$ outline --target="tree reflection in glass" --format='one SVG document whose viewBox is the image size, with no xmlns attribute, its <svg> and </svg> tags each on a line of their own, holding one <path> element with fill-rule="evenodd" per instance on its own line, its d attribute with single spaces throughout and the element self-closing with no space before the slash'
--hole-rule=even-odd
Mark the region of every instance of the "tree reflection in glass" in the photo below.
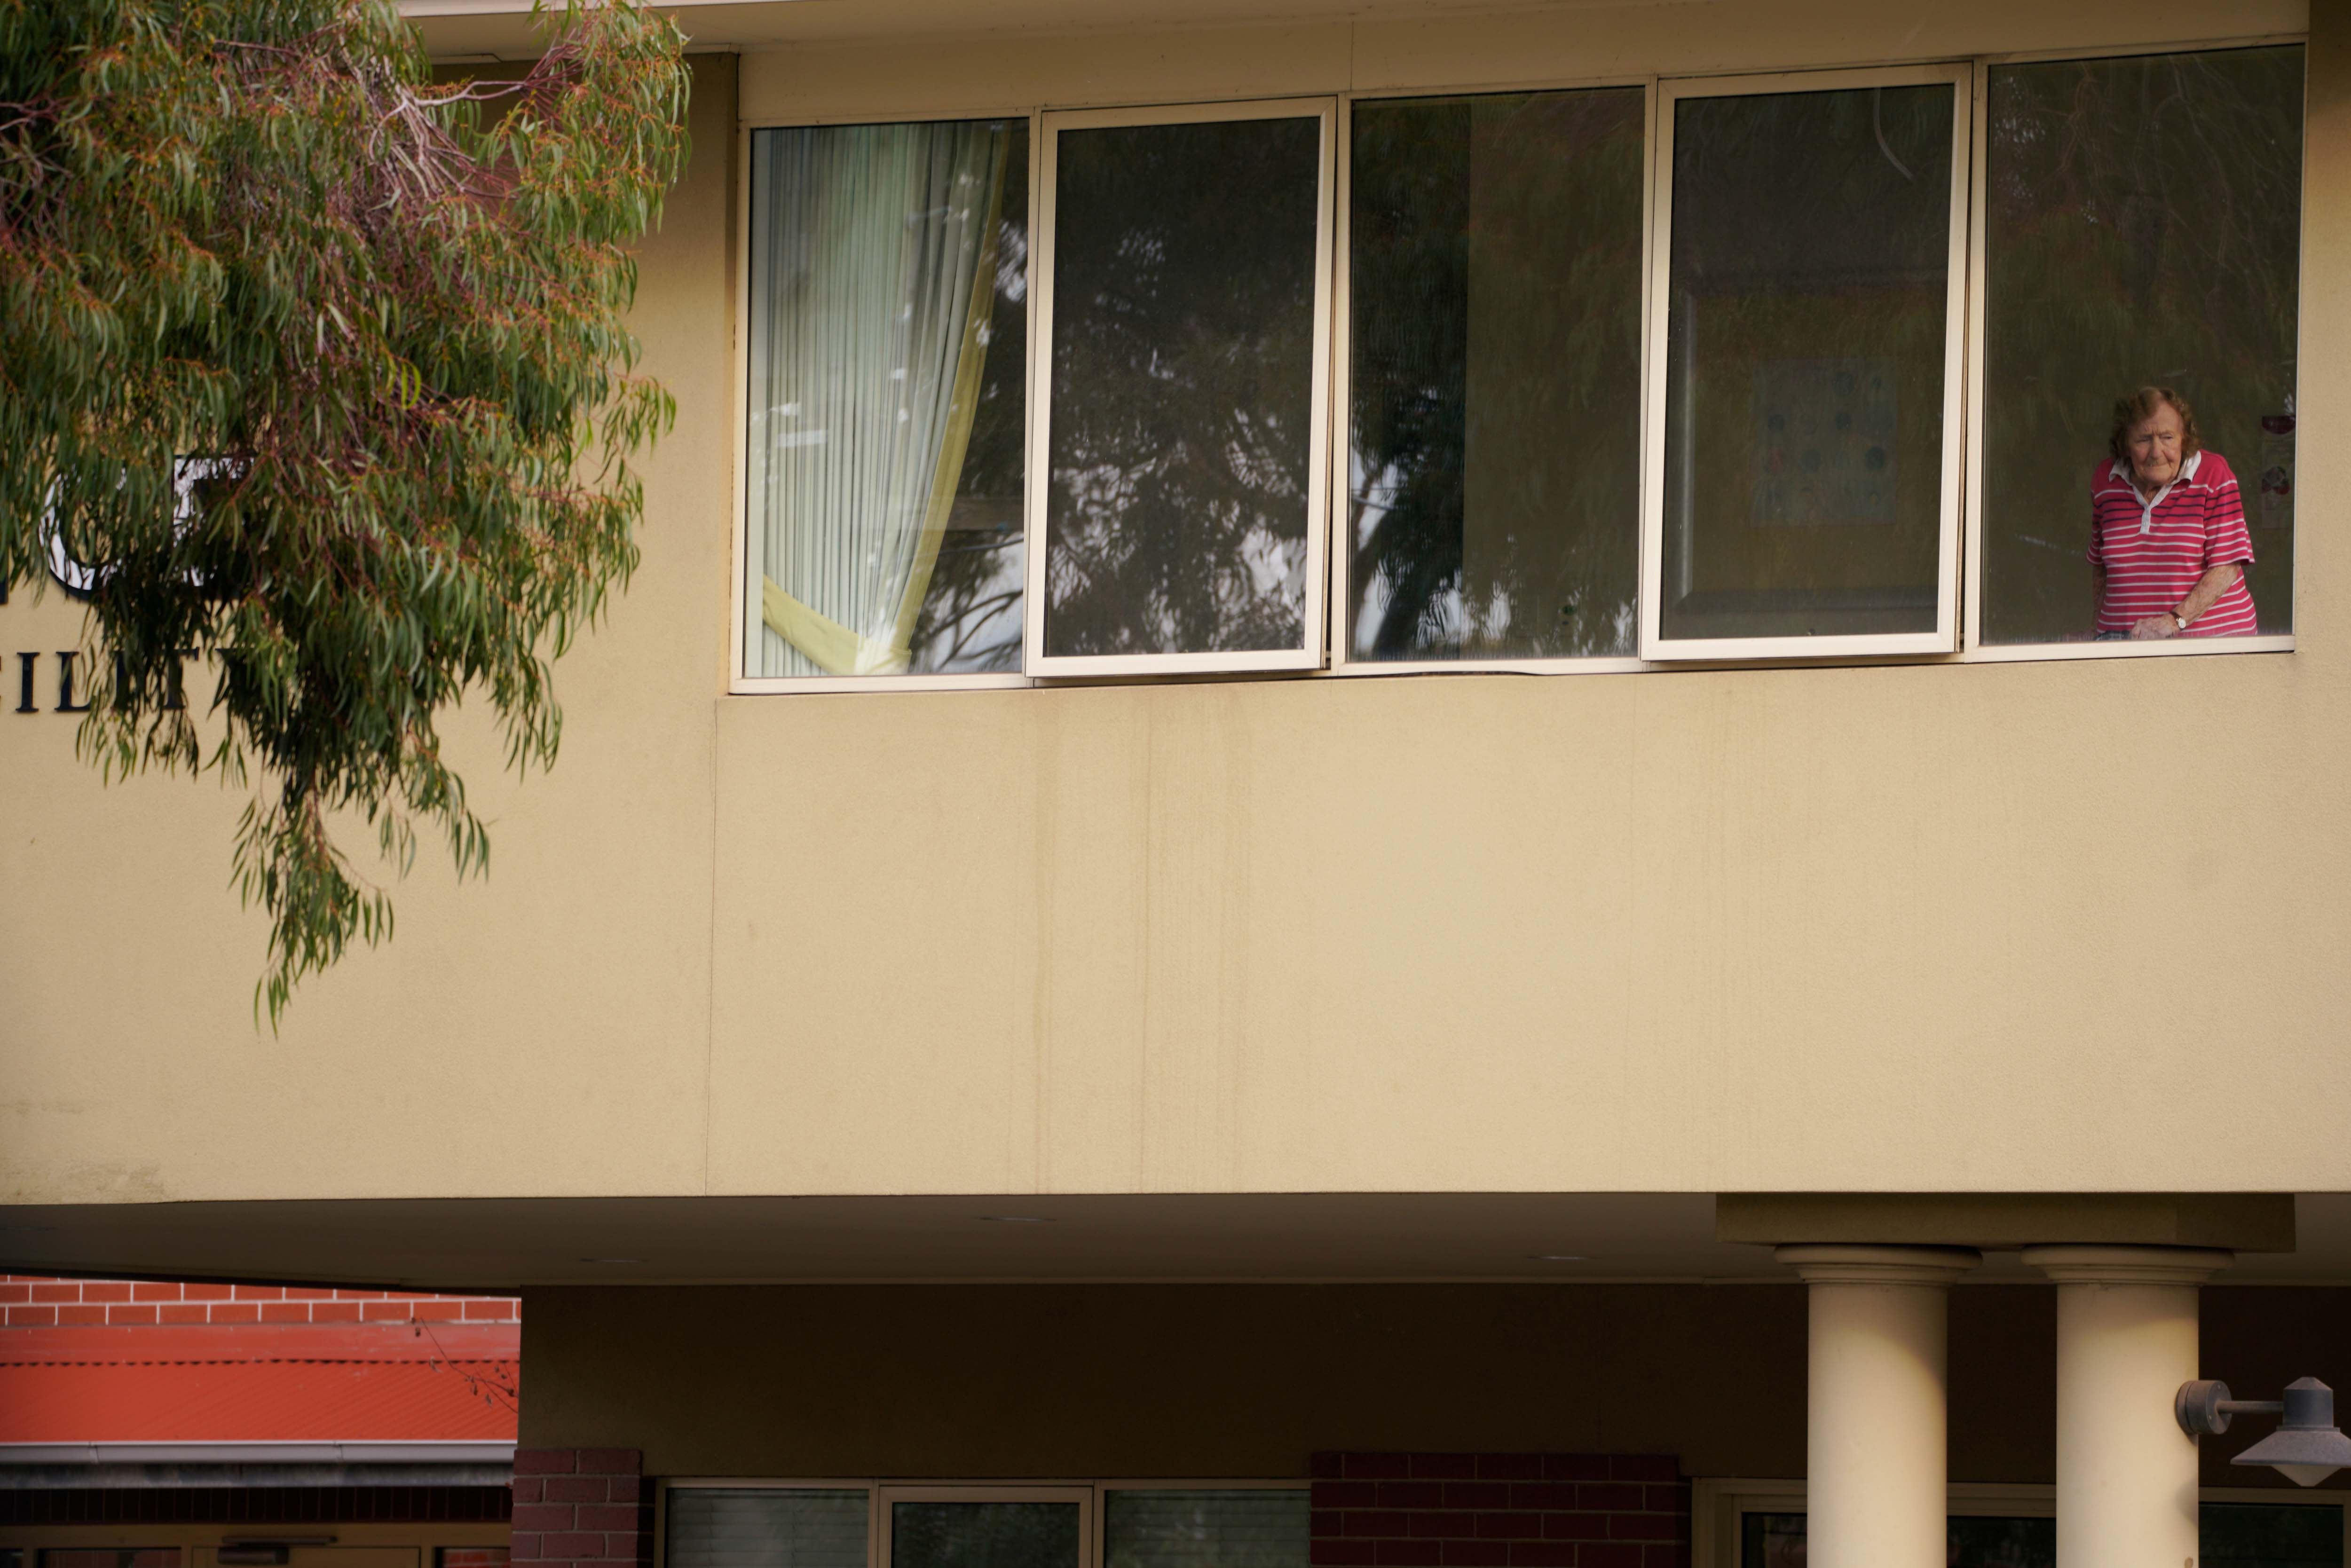
<svg viewBox="0 0 2351 1568">
<path fill-rule="evenodd" d="M 1368 660 L 1579 656 L 1632 653 L 1637 562 L 1644 93 L 1625 89 L 1360 102 L 1353 107 L 1351 177 L 1350 648 Z"/>
<path fill-rule="evenodd" d="M 1049 657 L 1299 649 L 1304 634 L 1322 120 L 1288 118 L 1062 130 L 1057 141 L 1044 643 Z"/>
</svg>

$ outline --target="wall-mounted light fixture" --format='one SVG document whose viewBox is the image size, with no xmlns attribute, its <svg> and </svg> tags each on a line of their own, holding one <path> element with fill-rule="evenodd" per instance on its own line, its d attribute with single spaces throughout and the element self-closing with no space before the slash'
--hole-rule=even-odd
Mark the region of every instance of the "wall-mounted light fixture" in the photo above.
<svg viewBox="0 0 2351 1568">
<path fill-rule="evenodd" d="M 2205 1379 L 2183 1383 L 2174 1401 L 2179 1424 L 2193 1437 L 2225 1433 L 2237 1414 L 2281 1414 L 2279 1430 L 2231 1460 L 2233 1465 L 2270 1466 L 2301 1486 L 2315 1486 L 2351 1463 L 2351 1440 L 2335 1424 L 2333 1389 L 2314 1377 L 2303 1377 L 2287 1385 L 2280 1401 L 2235 1400 L 2225 1383 Z"/>
</svg>

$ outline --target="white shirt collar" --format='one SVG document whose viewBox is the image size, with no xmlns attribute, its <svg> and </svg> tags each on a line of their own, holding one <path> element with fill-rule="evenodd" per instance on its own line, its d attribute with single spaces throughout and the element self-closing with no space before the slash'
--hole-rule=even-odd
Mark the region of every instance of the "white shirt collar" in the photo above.
<svg viewBox="0 0 2351 1568">
<path fill-rule="evenodd" d="M 2192 479 L 2199 469 L 2203 454 L 2200 449 L 2185 459 L 2173 480 L 2166 484 L 2150 497 L 2140 495 L 2133 485 L 2133 497 L 2142 506 L 2142 521 L 2140 532 L 2146 534 L 2151 531 L 2153 512 L 2179 486 Z M 2131 483 L 2125 463 L 2117 460 L 2113 466 L 2116 476 L 2127 484 Z"/>
</svg>

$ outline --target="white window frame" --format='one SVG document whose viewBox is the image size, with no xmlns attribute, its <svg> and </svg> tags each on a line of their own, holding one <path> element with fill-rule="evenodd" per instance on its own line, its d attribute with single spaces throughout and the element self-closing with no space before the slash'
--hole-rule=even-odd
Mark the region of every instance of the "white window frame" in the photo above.
<svg viewBox="0 0 2351 1568">
<path fill-rule="evenodd" d="M 1667 671 L 1707 664 L 1760 668 L 1823 664 L 2003 663 L 2293 652 L 2296 635 L 1986 645 L 1982 641 L 1982 463 L 1989 81 L 1991 69 L 2013 64 L 2196 53 L 2240 47 L 2297 47 L 2309 48 L 2306 32 L 1989 53 L 1946 64 L 1844 68 L 1697 78 L 1633 75 L 1455 83 L 1331 96 L 1081 110 L 876 107 L 870 112 L 746 120 L 738 125 L 733 352 L 732 588 L 726 690 L 735 694 L 897 692 L 1035 687 L 1059 681 L 1188 674 L 1301 672 L 1355 677 L 1490 672 L 1554 675 Z M 1351 435 L 1349 154 L 1354 101 L 1634 87 L 1647 92 L 1644 189 L 1642 497 L 1639 519 L 1638 650 L 1633 656 L 1384 661 L 1351 658 L 1349 471 Z M 1942 81 L 1955 83 L 1956 204 L 1955 296 L 1962 302 L 1958 345 L 1948 342 L 1942 570 L 1937 632 L 1862 637 L 1678 640 L 1660 647 L 1665 402 L 1670 213 L 1671 103 L 1681 98 Z M 750 137 L 758 131 L 819 126 L 995 120 L 1029 124 L 1029 267 L 1024 495 L 1023 668 L 1016 673 L 804 677 L 747 675 L 747 620 Z M 1309 105 L 1323 114 L 1323 164 L 1317 252 L 1316 425 L 1310 443 L 1306 648 L 1294 652 L 1063 658 L 1040 670 L 1043 483 L 1050 376 L 1050 211 L 1048 125 L 1181 123 L 1258 116 Z M 2309 277 L 2307 108 L 2305 104 L 2303 277 Z M 1959 418 L 1947 393 L 1955 377 L 1961 389 Z M 2299 353 L 2308 346 L 2298 301 Z"/>
<path fill-rule="evenodd" d="M 1189 674 L 1316 670 L 1323 664 L 1326 633 L 1324 523 L 1330 505 L 1331 390 L 1333 380 L 1332 319 L 1336 97 L 1303 97 L 1163 106 L 1052 111 L 1041 115 L 1034 144 L 1040 149 L 1039 215 L 1031 235 L 1031 320 L 1028 483 L 1028 577 L 1025 612 L 1025 672 L 1039 680 Z M 1300 645 L 1290 649 L 1109 655 L 1048 655 L 1045 650 L 1045 582 L 1049 534 L 1053 279 L 1059 134 L 1069 130 L 1308 118 L 1317 120 L 1320 136 L 1310 434 L 1307 470 L 1303 618 Z"/>
<path fill-rule="evenodd" d="M 1973 128 L 1969 182 L 1973 202 L 1970 225 L 1968 465 L 1965 571 L 1966 629 L 1963 656 L 1968 662 L 2003 663 L 2060 659 L 2167 657 L 2294 651 L 2293 632 L 2223 638 L 2177 638 L 2154 641 L 2067 642 L 1986 644 L 1983 636 L 1983 475 L 1987 382 L 1985 350 L 1988 264 L 1989 85 L 1993 69 L 2014 65 L 2209 53 L 2235 48 L 2300 47 L 2304 50 L 2304 159 L 2302 246 L 2296 288 L 2296 409 L 2300 407 L 2300 372 L 2307 345 L 2300 288 L 2310 263 L 2307 35 L 2249 37 L 2180 44 L 2067 48 L 1990 55 L 1974 60 Z M 2297 515 L 2295 562 L 2300 566 L 2300 518 Z M 2294 593 L 2295 621 L 2301 621 L 2301 594 Z M 2082 565 L 2086 591 L 2089 567 Z"/>
<path fill-rule="evenodd" d="M 1097 1489 L 1089 1484 L 1008 1483 L 933 1484 L 885 1483 L 875 1487 L 873 1506 L 877 1527 L 868 1534 L 872 1568 L 890 1568 L 893 1504 L 903 1502 L 1031 1502 L 1075 1504 L 1079 1511 L 1079 1568 L 1097 1568 L 1100 1563 Z"/>
<path fill-rule="evenodd" d="M 1651 662 L 1800 660 L 1891 654 L 1948 654 L 1957 651 L 1959 539 L 1966 433 L 1969 275 L 1974 66 L 1967 61 L 1946 64 L 1665 79 L 1659 82 L 1650 149 L 1653 225 L 1646 320 L 1647 335 L 1641 553 L 1640 653 Z M 1664 638 L 1661 632 L 1669 343 L 1674 108 L 1685 99 L 1945 85 L 1952 91 L 1949 233 L 1936 622 L 1932 632 L 1794 637 Z"/>
<path fill-rule="evenodd" d="M 897 1501 L 1077 1501 L 1081 1504 L 1080 1568 L 1100 1568 L 1106 1560 L 1107 1500 L 1111 1493 L 1148 1490 L 1197 1492 L 1274 1490 L 1309 1494 L 1312 1483 L 1307 1479 L 1175 1479 L 1070 1480 L 922 1480 L 878 1478 L 790 1479 L 696 1477 L 660 1479 L 656 1484 L 653 1531 L 655 1568 L 667 1568 L 668 1515 L 672 1492 L 685 1490 L 794 1491 L 865 1491 L 867 1499 L 866 1568 L 889 1568 L 889 1504 Z"/>
<path fill-rule="evenodd" d="M 1329 674 L 1352 676 L 1489 673 L 1552 674 L 1626 673 L 1656 668 L 1638 654 L 1449 659 L 1377 660 L 1353 656 L 1352 578 L 1354 550 L 1352 486 L 1353 361 L 1352 330 L 1352 155 L 1355 104 L 1640 89 L 1644 94 L 1640 365 L 1646 386 L 1656 190 L 1655 148 L 1659 78 L 1643 74 L 1524 85 L 1479 86 L 1343 94 L 1338 124 L 1333 320 L 1335 373 L 1332 385 L 1328 533 Z M 1645 440 L 1647 403 L 1641 396 Z M 1640 584 L 1635 566 L 1636 622 Z"/>
<path fill-rule="evenodd" d="M 1692 1482 L 1692 1568 L 1761 1568 L 1741 1563 L 1744 1514 L 1808 1512 L 1805 1481 L 1699 1478 Z M 2043 1484 L 1954 1483 L 1948 1485 L 1946 1511 L 1952 1516 L 2051 1518 L 2056 1513 L 2054 1487 Z M 2342 1511 L 2346 1537 L 2346 1563 L 2351 1563 L 2351 1496 L 2341 1492 L 2274 1488 L 2199 1488 L 2199 1503 L 2251 1503 L 2284 1506 L 2335 1506 Z"/>
<path fill-rule="evenodd" d="M 732 464 L 732 595 L 726 691 L 732 694 L 895 692 L 1019 688 L 1036 684 L 1022 672 L 938 673 L 852 676 L 766 676 L 748 674 L 750 639 L 761 624 L 748 613 L 749 350 L 752 293 L 758 285 L 751 271 L 752 139 L 759 131 L 844 126 L 1002 120 L 1025 122 L 1029 128 L 1029 223 L 1031 240 L 1026 306 L 1029 350 L 1023 373 L 1027 399 L 1023 418 L 1033 420 L 1036 377 L 1037 274 L 1033 237 L 1039 220 L 1039 116 L 1030 106 L 999 110 L 916 110 L 763 120 L 738 124 L 736 150 L 735 302 L 730 310 L 733 390 Z M 1024 428 L 1023 503 L 1024 549 L 1034 547 L 1027 535 L 1028 497 L 1035 487 L 1025 468 L 1028 435 Z"/>
</svg>

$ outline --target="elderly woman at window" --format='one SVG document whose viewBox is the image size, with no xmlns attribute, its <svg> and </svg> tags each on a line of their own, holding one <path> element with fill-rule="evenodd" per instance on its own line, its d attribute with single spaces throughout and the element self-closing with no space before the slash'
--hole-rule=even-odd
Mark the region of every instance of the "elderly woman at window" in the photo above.
<svg viewBox="0 0 2351 1568">
<path fill-rule="evenodd" d="M 2110 441 L 2111 461 L 2100 465 L 2092 486 L 2093 533 L 2087 554 L 2098 596 L 2096 635 L 2099 640 L 2252 635 L 2258 630 L 2254 606 L 2241 570 L 2253 557 L 2236 478 L 2223 457 L 2200 447 L 2194 413 L 2185 399 L 2168 388 L 2145 387 L 2116 402 Z"/>
</svg>

